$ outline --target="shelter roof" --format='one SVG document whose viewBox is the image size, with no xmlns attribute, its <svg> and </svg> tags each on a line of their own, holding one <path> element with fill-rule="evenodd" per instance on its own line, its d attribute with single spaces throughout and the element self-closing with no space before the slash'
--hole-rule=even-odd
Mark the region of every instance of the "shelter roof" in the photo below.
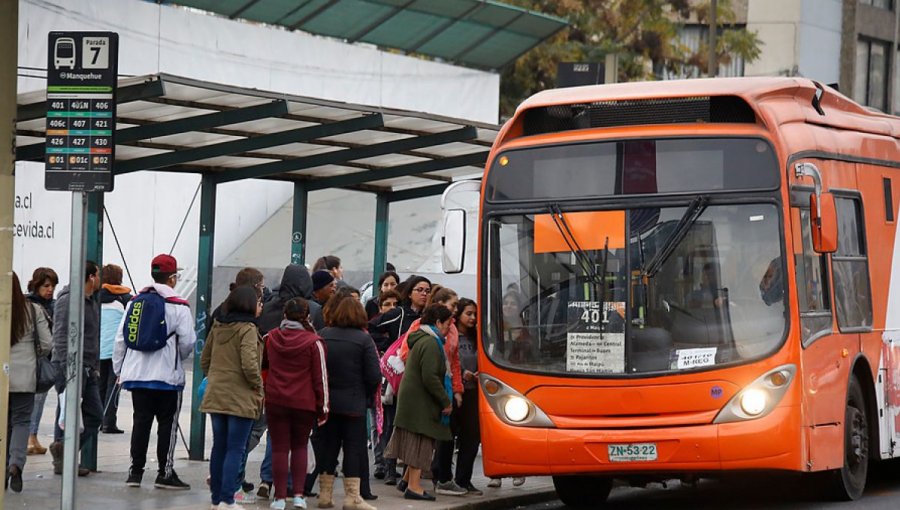
<svg viewBox="0 0 900 510">
<path fill-rule="evenodd" d="M 500 126 L 410 111 L 375 107 L 235 87 L 164 74 L 120 79 L 117 92 L 116 175 L 145 170 L 188 172 L 208 174 L 217 182 L 229 182 L 249 178 L 266 178 L 304 183 L 308 190 L 336 187 L 412 196 L 438 194 L 451 182 L 479 175 Z M 46 91 L 36 91 L 18 95 L 17 140 L 16 160 L 44 161 Z"/>
</svg>

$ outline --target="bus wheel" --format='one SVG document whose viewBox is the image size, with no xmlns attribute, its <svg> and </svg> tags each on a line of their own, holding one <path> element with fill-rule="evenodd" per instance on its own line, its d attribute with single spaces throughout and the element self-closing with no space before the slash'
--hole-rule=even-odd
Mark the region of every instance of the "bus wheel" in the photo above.
<svg viewBox="0 0 900 510">
<path fill-rule="evenodd" d="M 553 481 L 556 492 L 561 501 L 570 508 L 595 508 L 605 502 L 612 487 L 612 479 L 608 478 L 588 476 L 554 476 Z"/>
<path fill-rule="evenodd" d="M 862 496 L 866 484 L 869 459 L 870 438 L 867 411 L 862 389 L 856 377 L 851 377 L 848 389 L 847 403 L 845 412 L 844 435 L 844 466 L 833 474 L 835 481 L 833 485 L 835 498 L 842 500 L 855 500 Z"/>
</svg>

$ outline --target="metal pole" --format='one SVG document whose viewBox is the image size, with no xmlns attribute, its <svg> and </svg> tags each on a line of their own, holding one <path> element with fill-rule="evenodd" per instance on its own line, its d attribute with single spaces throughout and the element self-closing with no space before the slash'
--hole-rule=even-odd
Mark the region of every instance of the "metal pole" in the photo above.
<svg viewBox="0 0 900 510">
<path fill-rule="evenodd" d="M 82 389 L 82 378 L 83 362 L 82 353 L 83 339 L 85 254 L 87 193 L 75 192 L 72 196 L 72 219 L 71 242 L 68 328 L 66 370 L 66 384 L 63 477 L 61 499 L 61 510 L 76 510 L 76 480 L 78 464 L 80 416 L 80 405 Z"/>
<path fill-rule="evenodd" d="M 15 163 L 15 121 L 17 110 L 18 0 L 0 0 L 0 45 L 3 49 L 0 53 L 0 366 L 7 366 L 9 362 L 12 285 L 13 239 L 15 183 L 14 175 Z M 0 443 L 5 449 L 8 438 L 7 434 L 8 384 L 8 372 L 0 370 L 0 413 Z M 6 480 L 6 462 L 1 462 L 0 470 L 1 479 Z M 0 508 L 4 508 L 4 491 L 0 491 Z"/>
<path fill-rule="evenodd" d="M 308 198 L 308 191 L 304 182 L 295 182 L 294 186 L 293 205 L 292 237 L 291 250 L 291 263 L 300 265 L 305 264 L 305 247 L 308 243 L 306 238 L 307 232 Z"/>
<path fill-rule="evenodd" d="M 206 325 L 212 310 L 212 274 L 214 262 L 214 247 L 216 196 L 216 183 L 208 175 L 201 178 L 201 192 L 199 238 L 196 313 L 195 326 L 197 337 L 194 356 L 191 401 L 190 460 L 203 460 L 205 449 L 205 415 L 200 412 L 200 401 L 197 397 L 197 390 L 204 376 L 200 366 L 200 358 L 208 332 Z"/>
<path fill-rule="evenodd" d="M 718 72 L 717 57 L 717 0 L 711 0 L 710 3 L 709 51 L 708 74 L 710 78 L 716 77 Z"/>
<path fill-rule="evenodd" d="M 373 282 L 373 296 L 378 296 L 380 290 L 377 285 L 377 280 L 385 268 L 387 260 L 389 213 L 389 203 L 386 195 L 379 192 L 376 196 L 376 207 L 375 228 L 374 243 Z"/>
<path fill-rule="evenodd" d="M 104 192 L 92 192 L 87 194 L 86 227 L 86 260 L 94 261 L 100 268 L 103 264 L 103 228 Z M 81 465 L 93 471 L 97 471 L 98 433 L 92 433 L 87 435 L 81 449 Z"/>
</svg>

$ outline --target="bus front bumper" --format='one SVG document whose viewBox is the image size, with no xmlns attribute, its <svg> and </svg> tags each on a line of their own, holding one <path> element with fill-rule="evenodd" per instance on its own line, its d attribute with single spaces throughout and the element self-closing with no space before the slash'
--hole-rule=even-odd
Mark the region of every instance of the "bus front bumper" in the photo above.
<svg viewBox="0 0 900 510">
<path fill-rule="evenodd" d="M 778 407 L 765 417 L 733 423 L 692 426 L 598 430 L 513 427 L 502 422 L 491 411 L 481 414 L 484 471 L 490 477 L 529 475 L 599 474 L 622 475 L 648 473 L 705 473 L 736 470 L 802 470 L 803 451 L 799 408 Z M 609 445 L 655 445 L 656 460 L 611 461 Z"/>
</svg>

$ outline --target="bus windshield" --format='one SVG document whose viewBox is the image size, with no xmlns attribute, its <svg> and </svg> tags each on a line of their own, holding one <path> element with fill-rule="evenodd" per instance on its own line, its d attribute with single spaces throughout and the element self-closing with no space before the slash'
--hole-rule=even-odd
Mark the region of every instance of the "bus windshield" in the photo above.
<svg viewBox="0 0 900 510">
<path fill-rule="evenodd" d="M 786 331 L 784 264 L 780 238 L 780 215 L 774 203 L 733 204 L 695 200 L 688 205 L 673 207 L 644 207 L 607 211 L 564 212 L 557 205 L 539 213 L 495 216 L 489 222 L 488 254 L 489 273 L 484 344 L 489 357 L 500 366 L 547 374 L 609 376 L 649 373 L 673 373 L 747 361 L 769 354 L 783 343 Z"/>
</svg>

